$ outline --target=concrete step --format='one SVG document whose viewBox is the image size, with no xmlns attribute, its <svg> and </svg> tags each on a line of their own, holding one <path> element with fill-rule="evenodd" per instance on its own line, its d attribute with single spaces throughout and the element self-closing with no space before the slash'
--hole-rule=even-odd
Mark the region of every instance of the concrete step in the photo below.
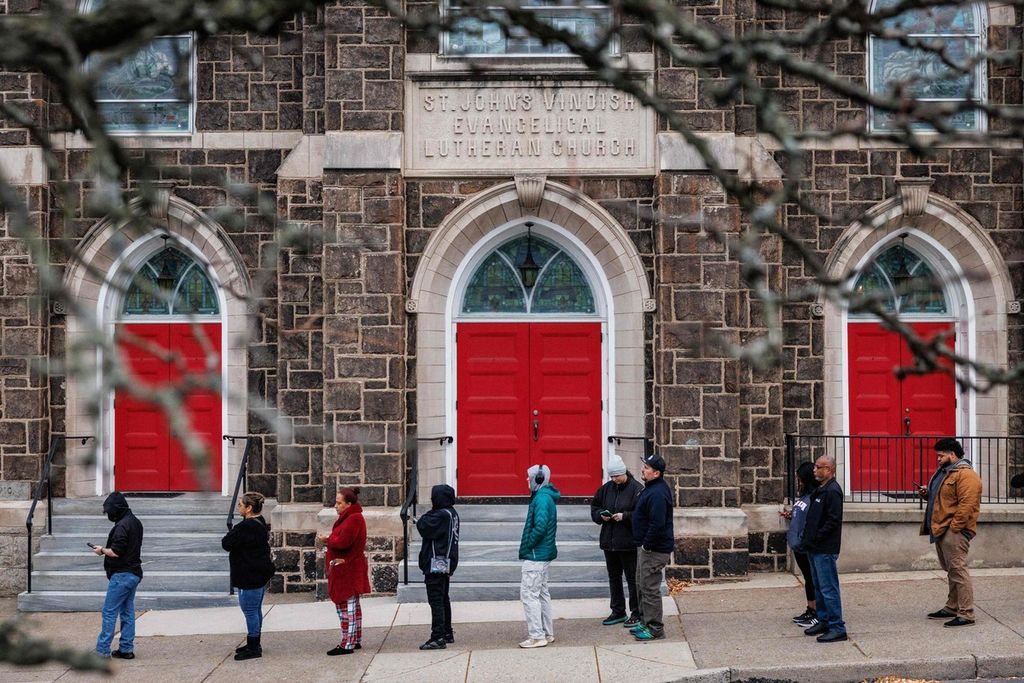
<svg viewBox="0 0 1024 683">
<path fill-rule="evenodd" d="M 144 533 L 143 552 L 176 553 L 202 552 L 206 553 L 223 552 L 220 546 L 224 533 Z M 43 536 L 40 540 L 40 550 L 46 552 L 60 552 L 89 551 L 85 543 L 90 542 L 99 545 L 106 542 L 107 533 L 63 533 L 59 535 Z"/>
<path fill-rule="evenodd" d="M 475 541 L 512 541 L 519 542 L 522 535 L 523 522 L 470 522 L 462 521 L 460 529 L 460 540 Z M 596 545 L 599 540 L 600 528 L 592 522 L 564 522 L 559 520 L 557 527 L 557 541 L 593 541 Z"/>
<path fill-rule="evenodd" d="M 464 504 L 455 506 L 463 522 L 517 522 L 520 526 L 525 522 L 528 506 L 527 504 L 515 505 L 480 505 Z M 575 521 L 588 521 L 592 523 L 589 505 L 557 505 L 557 515 L 559 523 Z M 422 508 L 420 512 L 425 512 L 427 508 Z"/>
<path fill-rule="evenodd" d="M 143 568 L 144 576 L 141 585 L 148 592 L 216 592 L 220 590 L 228 593 L 230 580 L 228 571 L 166 570 L 157 570 L 143 558 Z M 34 591 L 105 592 L 108 581 L 105 573 L 101 567 L 96 570 L 50 571 L 32 571 L 32 586 Z"/>
<path fill-rule="evenodd" d="M 452 601 L 520 600 L 520 582 L 462 583 L 453 580 L 450 587 L 450 597 Z M 608 593 L 608 584 L 606 580 L 598 582 L 549 582 L 549 590 L 553 599 L 564 599 L 606 597 Z M 424 584 L 411 582 L 407 585 L 401 583 L 398 585 L 397 600 L 401 603 L 426 603 L 426 594 Z M 457 577 L 461 569 L 456 572 Z"/>
<path fill-rule="evenodd" d="M 460 561 L 480 560 L 485 561 L 518 561 L 519 541 L 486 541 L 464 540 L 464 535 L 460 538 L 459 553 Z M 604 562 L 604 556 L 597 542 L 589 541 L 564 541 L 559 539 L 557 543 L 559 561 Z M 418 544 L 410 550 L 418 554 Z"/>
<path fill-rule="evenodd" d="M 18 596 L 18 610 L 25 612 L 77 612 L 82 611 L 95 612 L 102 608 L 105 597 L 105 591 L 93 591 L 83 592 L 62 590 L 46 591 L 38 591 L 34 588 L 32 593 L 21 592 Z M 135 605 L 137 611 L 167 609 L 237 606 L 237 596 L 230 596 L 226 587 L 223 591 L 207 592 L 194 591 L 172 592 L 155 592 L 140 590 L 136 595 Z"/>
<path fill-rule="evenodd" d="M 453 583 L 490 583 L 519 582 L 522 570 L 522 562 L 517 560 L 500 562 L 488 561 L 471 561 L 463 562 L 460 555 L 460 561 L 453 579 Z M 549 569 L 549 581 L 554 582 L 572 583 L 577 582 L 594 582 L 607 581 L 607 570 L 604 562 L 563 562 L 557 561 L 552 563 Z"/>
<path fill-rule="evenodd" d="M 173 566 L 177 569 L 185 569 L 199 571 L 226 571 L 228 567 L 228 554 L 222 551 L 205 553 L 156 553 L 146 549 L 143 560 L 152 563 L 152 565 Z M 40 571 L 72 571 L 92 570 L 102 565 L 102 560 L 83 546 L 83 551 L 50 551 L 38 553 L 33 557 L 33 569 Z"/>
<path fill-rule="evenodd" d="M 136 515 L 221 515 L 225 520 L 231 504 L 231 496 L 223 496 L 218 493 L 185 493 L 179 496 L 166 497 L 162 496 L 151 497 L 127 496 L 129 506 Z M 54 498 L 54 515 L 102 515 L 102 506 L 105 496 L 81 498 Z M 37 524 L 40 519 L 45 519 L 45 501 L 40 503 L 41 508 L 36 512 Z M 269 520 L 269 512 L 273 505 L 273 501 L 268 501 L 265 505 L 263 513 Z"/>
<path fill-rule="evenodd" d="M 181 532 L 218 533 L 227 534 L 226 517 L 222 515 L 166 515 L 140 514 L 136 515 L 143 525 L 145 538 L 148 538 L 152 533 L 165 532 Z M 53 533 L 94 533 L 101 534 L 105 537 L 113 525 L 105 516 L 85 515 L 62 515 L 54 515 L 53 524 Z"/>
</svg>

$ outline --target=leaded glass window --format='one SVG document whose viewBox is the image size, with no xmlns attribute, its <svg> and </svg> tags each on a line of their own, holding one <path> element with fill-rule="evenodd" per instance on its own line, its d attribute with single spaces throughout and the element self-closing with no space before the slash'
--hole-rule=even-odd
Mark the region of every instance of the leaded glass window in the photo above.
<svg viewBox="0 0 1024 683">
<path fill-rule="evenodd" d="M 445 0 L 444 8 L 453 28 L 443 37 L 443 53 L 455 56 L 495 55 L 502 56 L 546 56 L 571 54 L 563 43 L 546 44 L 521 27 L 504 27 L 500 21 L 486 21 L 471 15 L 467 8 L 472 6 L 461 0 Z M 520 8 L 533 13 L 537 19 L 554 29 L 571 32 L 589 45 L 597 45 L 610 28 L 612 16 L 609 5 L 578 0 L 524 0 Z M 493 16 L 500 17 L 504 10 L 498 6 L 485 9 Z"/>
<path fill-rule="evenodd" d="M 937 315 L 948 314 L 949 308 L 942 284 L 925 261 L 914 252 L 900 244 L 889 248 L 877 257 L 857 278 L 854 288 L 855 294 L 862 297 L 877 297 L 886 311 L 901 314 L 930 314 Z M 906 284 L 897 285 L 902 278 Z"/>
<path fill-rule="evenodd" d="M 216 290 L 205 273 L 203 267 L 179 250 L 172 248 L 167 248 L 158 252 L 138 270 L 127 291 L 122 311 L 125 316 L 142 315 L 214 315 L 220 313 Z M 163 281 L 171 285 L 165 290 L 161 289 L 159 281 Z"/>
<path fill-rule="evenodd" d="M 192 34 L 157 37 L 135 52 L 112 60 L 101 56 L 91 57 L 86 64 L 87 69 L 104 69 L 97 83 L 96 99 L 108 131 L 115 134 L 151 133 L 172 134 L 186 134 L 192 132 L 194 92 L 193 73 L 194 52 Z M 102 4 L 102 0 L 91 0 L 83 4 L 82 11 L 95 11 Z"/>
<path fill-rule="evenodd" d="M 871 92 L 888 97 L 899 91 L 920 101 L 951 102 L 972 100 L 981 102 L 984 97 L 983 63 L 971 63 L 982 50 L 982 20 L 978 5 L 965 4 L 922 8 L 904 12 L 885 21 L 884 25 L 914 40 L 924 42 L 936 49 L 930 50 L 903 45 L 900 41 L 873 36 L 869 38 L 869 67 Z M 951 126 L 964 130 L 978 130 L 981 125 L 981 113 L 973 110 L 956 112 L 948 120 Z M 895 116 L 890 112 L 873 109 L 871 119 L 872 130 L 885 131 L 895 128 Z M 897 6 L 900 0 L 876 0 L 872 10 L 877 11 Z M 929 126 L 921 122 L 913 127 L 927 130 Z M 944 59 L 960 67 L 953 68 Z"/>
<path fill-rule="evenodd" d="M 555 314 L 595 314 L 596 308 L 593 293 L 584 273 L 568 254 L 552 243 L 533 234 L 529 239 L 524 235 L 503 244 L 487 256 L 472 274 L 461 308 L 463 314 L 519 314 L 532 313 Z M 528 243 L 534 260 L 540 269 L 535 285 L 530 289 L 525 286 L 516 265 L 525 257 Z"/>
</svg>

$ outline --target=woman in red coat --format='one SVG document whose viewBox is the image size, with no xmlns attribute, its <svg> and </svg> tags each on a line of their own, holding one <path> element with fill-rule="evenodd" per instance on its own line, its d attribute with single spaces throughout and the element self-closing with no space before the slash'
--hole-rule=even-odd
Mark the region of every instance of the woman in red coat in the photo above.
<svg viewBox="0 0 1024 683">
<path fill-rule="evenodd" d="M 364 553 L 367 535 L 366 526 L 358 500 L 359 488 L 343 488 L 337 493 L 335 509 L 339 515 L 330 534 L 320 534 L 319 539 L 326 544 L 325 570 L 327 574 L 330 599 L 335 603 L 341 626 L 342 639 L 339 645 L 326 653 L 330 656 L 350 654 L 361 647 L 362 616 L 359 596 L 371 592 L 368 574 L 368 563 Z"/>
</svg>

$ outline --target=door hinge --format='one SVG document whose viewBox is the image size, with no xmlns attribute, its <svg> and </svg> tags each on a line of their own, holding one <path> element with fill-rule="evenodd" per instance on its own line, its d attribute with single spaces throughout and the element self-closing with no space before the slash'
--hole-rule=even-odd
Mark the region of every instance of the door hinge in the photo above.
<svg viewBox="0 0 1024 683">
<path fill-rule="evenodd" d="M 458 479 L 458 468 L 456 468 L 455 473 L 455 478 Z"/>
<path fill-rule="evenodd" d="M 604 333 L 602 332 L 600 332 L 600 340 L 602 344 L 604 340 Z"/>
<path fill-rule="evenodd" d="M 455 410 L 459 409 L 458 408 L 458 402 L 456 399 L 455 404 Z"/>
<path fill-rule="evenodd" d="M 454 336 L 454 339 L 457 344 L 458 338 L 458 336 L 457 331 Z"/>
<path fill-rule="evenodd" d="M 601 400 L 600 403 L 600 408 L 602 411 L 604 407 L 603 403 L 603 400 Z"/>
</svg>

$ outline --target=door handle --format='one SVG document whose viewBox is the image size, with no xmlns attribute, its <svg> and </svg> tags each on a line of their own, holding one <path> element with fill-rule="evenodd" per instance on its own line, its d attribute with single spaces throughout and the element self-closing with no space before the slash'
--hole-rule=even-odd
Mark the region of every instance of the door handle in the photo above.
<svg viewBox="0 0 1024 683">
<path fill-rule="evenodd" d="M 533 420 L 533 439 L 535 442 L 538 441 L 539 433 L 539 420 Z"/>
<path fill-rule="evenodd" d="M 911 436 L 911 419 L 909 415 L 904 418 L 905 432 L 905 436 Z"/>
</svg>

